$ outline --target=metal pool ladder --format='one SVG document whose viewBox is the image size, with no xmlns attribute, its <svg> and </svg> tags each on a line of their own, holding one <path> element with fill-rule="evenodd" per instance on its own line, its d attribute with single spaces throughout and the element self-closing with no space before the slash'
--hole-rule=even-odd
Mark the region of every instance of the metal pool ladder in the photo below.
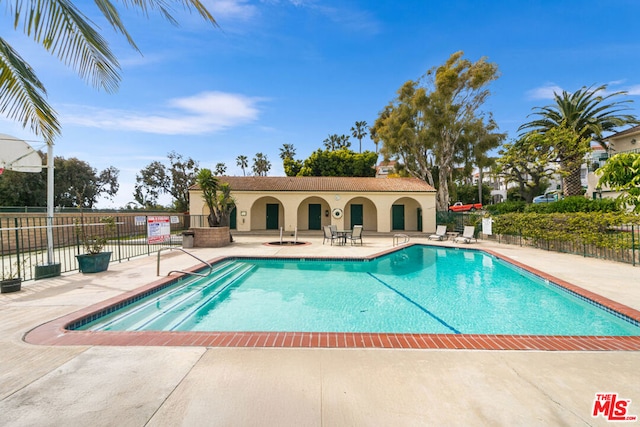
<svg viewBox="0 0 640 427">
<path fill-rule="evenodd" d="M 403 244 L 409 243 L 410 239 L 409 235 L 403 234 L 394 234 L 393 239 L 393 247 Z M 402 239 L 402 241 L 399 240 Z"/>
<path fill-rule="evenodd" d="M 157 256 L 157 276 L 160 276 L 160 256 L 162 251 L 167 250 L 178 250 L 192 257 L 201 262 L 209 267 L 209 270 L 207 274 L 197 272 L 193 272 L 180 270 L 173 270 L 168 273 L 167 276 L 171 275 L 173 273 L 182 273 L 191 275 L 195 275 L 201 277 L 207 277 L 212 272 L 213 268 L 211 264 L 205 261 L 190 253 L 182 248 L 176 247 L 169 247 L 167 248 L 162 248 L 158 251 Z"/>
</svg>

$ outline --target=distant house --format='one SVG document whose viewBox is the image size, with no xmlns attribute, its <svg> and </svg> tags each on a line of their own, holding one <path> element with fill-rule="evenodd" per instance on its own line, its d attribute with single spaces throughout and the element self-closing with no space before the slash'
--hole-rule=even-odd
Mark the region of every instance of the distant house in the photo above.
<svg viewBox="0 0 640 427">
<path fill-rule="evenodd" d="M 396 161 L 394 160 L 390 160 L 392 161 L 383 161 L 379 163 L 376 167 L 376 173 L 375 177 L 378 178 L 387 178 L 389 174 L 393 174 L 395 171 Z"/>
<path fill-rule="evenodd" d="M 362 224 L 365 231 L 390 232 L 398 230 L 432 232 L 436 229 L 436 190 L 421 179 L 413 178 L 400 178 L 386 179 L 343 177 L 248 177 L 222 176 L 220 181 L 229 183 L 236 202 L 236 208 L 232 214 L 231 228 L 240 231 L 275 230 L 294 231 L 321 230 L 324 225 L 334 224 L 340 229 L 350 229 L 355 225 Z M 208 215 L 208 209 L 202 198 L 202 192 L 196 185 L 190 188 L 190 214 L 195 215 Z"/>
<path fill-rule="evenodd" d="M 618 192 L 611 191 L 608 187 L 598 188 L 598 183 L 599 177 L 595 174 L 595 170 L 599 167 L 603 166 L 609 158 L 618 153 L 640 153 L 640 125 L 636 126 L 609 136 L 606 140 L 608 144 L 608 149 L 604 149 L 600 147 L 596 148 L 593 152 L 587 177 L 587 196 L 595 198 L 606 197 L 613 198 L 619 196 Z"/>
</svg>

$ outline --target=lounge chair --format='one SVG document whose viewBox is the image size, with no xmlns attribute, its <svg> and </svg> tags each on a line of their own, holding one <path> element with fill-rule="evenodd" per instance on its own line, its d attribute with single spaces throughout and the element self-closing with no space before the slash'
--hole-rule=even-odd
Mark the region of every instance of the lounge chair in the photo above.
<svg viewBox="0 0 640 427">
<path fill-rule="evenodd" d="M 332 246 L 334 240 L 338 240 L 341 238 L 337 235 L 337 231 L 332 230 L 330 226 L 324 226 L 323 228 L 324 232 L 323 239 L 323 245 L 328 239 L 330 242 Z"/>
<path fill-rule="evenodd" d="M 360 241 L 360 243 L 361 247 L 363 243 L 362 239 L 362 235 L 363 227 L 362 225 L 354 225 L 353 228 L 352 232 L 350 235 L 346 235 L 346 239 L 351 241 L 351 246 L 355 242 Z"/>
<path fill-rule="evenodd" d="M 447 235 L 446 236 L 447 229 L 446 225 L 438 225 L 435 234 L 433 234 L 429 236 L 429 240 L 436 240 L 441 241 L 445 239 L 446 239 Z"/>
<path fill-rule="evenodd" d="M 477 242 L 477 240 L 474 236 L 475 231 L 475 227 L 473 226 L 466 226 L 465 225 L 464 230 L 462 235 L 455 238 L 454 241 L 455 242 L 467 243 L 471 243 L 471 241 Z"/>
</svg>

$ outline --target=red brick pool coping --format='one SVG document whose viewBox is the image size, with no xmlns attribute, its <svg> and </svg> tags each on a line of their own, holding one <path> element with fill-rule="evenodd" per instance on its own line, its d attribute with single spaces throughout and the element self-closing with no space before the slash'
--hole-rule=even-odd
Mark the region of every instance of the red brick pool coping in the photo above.
<svg viewBox="0 0 640 427">
<path fill-rule="evenodd" d="M 640 336 L 558 336 L 459 334 L 405 334 L 383 333 L 333 333 L 311 332 L 190 332 L 156 331 L 131 332 L 123 331 L 86 331 L 68 330 L 68 326 L 79 320 L 117 304 L 131 297 L 162 285 L 176 278 L 164 278 L 137 289 L 43 324 L 26 333 L 23 340 L 32 344 L 59 346 L 166 346 L 308 348 L 364 348 L 505 350 L 582 351 L 640 351 Z M 517 266 L 628 317 L 640 322 L 640 312 L 631 308 L 574 285 L 490 250 L 484 249 L 473 249 L 483 251 Z M 370 257 L 375 258 L 394 250 L 389 250 Z M 225 258 L 218 258 L 211 262 L 216 262 Z M 202 266 L 196 266 L 191 269 L 195 270 Z"/>
</svg>

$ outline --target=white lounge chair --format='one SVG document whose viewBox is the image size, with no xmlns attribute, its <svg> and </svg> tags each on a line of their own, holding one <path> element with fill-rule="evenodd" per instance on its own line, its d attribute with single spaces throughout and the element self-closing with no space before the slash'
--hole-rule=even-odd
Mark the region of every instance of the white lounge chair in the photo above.
<svg viewBox="0 0 640 427">
<path fill-rule="evenodd" d="M 435 234 L 433 234 L 429 236 L 429 240 L 436 240 L 441 241 L 445 239 L 446 239 L 447 235 L 446 236 L 447 229 L 446 225 L 438 225 Z"/>
<path fill-rule="evenodd" d="M 471 243 L 471 241 L 477 242 L 477 240 L 474 236 L 475 231 L 475 227 L 473 226 L 465 226 L 462 235 L 455 238 L 454 242 L 468 243 L 466 244 Z"/>
</svg>

